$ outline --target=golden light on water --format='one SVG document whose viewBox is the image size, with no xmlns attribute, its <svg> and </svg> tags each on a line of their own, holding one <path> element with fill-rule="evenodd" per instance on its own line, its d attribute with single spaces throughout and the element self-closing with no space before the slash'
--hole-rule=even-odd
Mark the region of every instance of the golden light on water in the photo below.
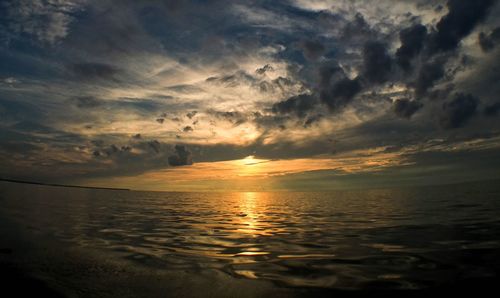
<svg viewBox="0 0 500 298">
<path fill-rule="evenodd" d="M 239 216 L 241 223 L 243 227 L 238 229 L 241 232 L 250 234 L 257 235 L 259 231 L 258 232 L 257 219 L 258 221 L 257 207 L 258 193 L 254 192 L 245 192 L 241 193 L 240 204 L 240 210 L 241 212 Z"/>
</svg>

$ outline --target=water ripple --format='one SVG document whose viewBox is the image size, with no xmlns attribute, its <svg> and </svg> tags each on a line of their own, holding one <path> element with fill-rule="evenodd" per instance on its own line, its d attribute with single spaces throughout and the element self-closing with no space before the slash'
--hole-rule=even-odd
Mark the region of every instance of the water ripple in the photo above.
<svg viewBox="0 0 500 298">
<path fill-rule="evenodd" d="M 209 268 L 219 270 L 237 278 L 269 280 L 283 286 L 353 288 L 418 288 L 441 282 L 470 269 L 487 274 L 491 271 L 488 264 L 500 250 L 500 222 L 497 217 L 500 206 L 497 192 L 488 192 L 479 197 L 461 196 L 442 189 L 422 192 L 384 191 L 321 193 L 173 193 L 127 192 L 95 190 L 73 190 L 39 187 L 37 194 L 10 199 L 13 195 L 3 191 L 2 213 L 25 225 L 70 244 L 120 253 L 127 260 L 170 270 Z M 481 258 L 466 258 L 463 253 L 480 252 Z"/>
</svg>

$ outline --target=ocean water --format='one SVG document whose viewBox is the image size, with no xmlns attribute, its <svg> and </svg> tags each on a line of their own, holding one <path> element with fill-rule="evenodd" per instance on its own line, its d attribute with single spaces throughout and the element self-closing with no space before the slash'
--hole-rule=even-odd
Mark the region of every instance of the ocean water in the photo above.
<svg viewBox="0 0 500 298">
<path fill-rule="evenodd" d="M 10 227 L 22 228 L 51 239 L 62 246 L 87 248 L 124 259 L 131 266 L 144 266 L 171 272 L 197 272 L 210 269 L 230 278 L 267 281 L 277 288 L 368 289 L 423 289 L 470 279 L 498 277 L 500 265 L 500 188 L 493 182 L 446 186 L 385 190 L 291 193 L 281 192 L 255 193 L 182 193 L 119 191 L 26 185 L 1 182 L 0 187 L 0 214 L 3 222 L 9 222 Z"/>
</svg>

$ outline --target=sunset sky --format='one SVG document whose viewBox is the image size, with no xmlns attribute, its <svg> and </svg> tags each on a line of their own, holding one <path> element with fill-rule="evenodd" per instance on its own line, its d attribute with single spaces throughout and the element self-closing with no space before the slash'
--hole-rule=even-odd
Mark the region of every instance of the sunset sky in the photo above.
<svg viewBox="0 0 500 298">
<path fill-rule="evenodd" d="M 500 4 L 493 0 L 470 1 L 408 0 L 352 1 L 344 0 L 231 1 L 123 0 L 14 0 L 0 2 L 0 178 L 57 183 L 153 190 L 205 191 L 210 190 L 316 190 L 432 184 L 500 178 Z"/>
</svg>

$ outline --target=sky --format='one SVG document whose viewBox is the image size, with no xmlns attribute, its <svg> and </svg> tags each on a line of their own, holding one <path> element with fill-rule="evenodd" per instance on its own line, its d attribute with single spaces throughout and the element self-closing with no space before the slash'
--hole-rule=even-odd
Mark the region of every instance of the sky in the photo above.
<svg viewBox="0 0 500 298">
<path fill-rule="evenodd" d="M 449 183 L 500 178 L 500 4 L 494 0 L 402 0 L 398 1 L 298 0 L 269 1 L 259 0 L 194 0 L 190 1 L 158 0 L 13 0 L 0 3 L 0 177 L 33 181 L 149 190 L 194 191 L 326 190 Z"/>
</svg>

